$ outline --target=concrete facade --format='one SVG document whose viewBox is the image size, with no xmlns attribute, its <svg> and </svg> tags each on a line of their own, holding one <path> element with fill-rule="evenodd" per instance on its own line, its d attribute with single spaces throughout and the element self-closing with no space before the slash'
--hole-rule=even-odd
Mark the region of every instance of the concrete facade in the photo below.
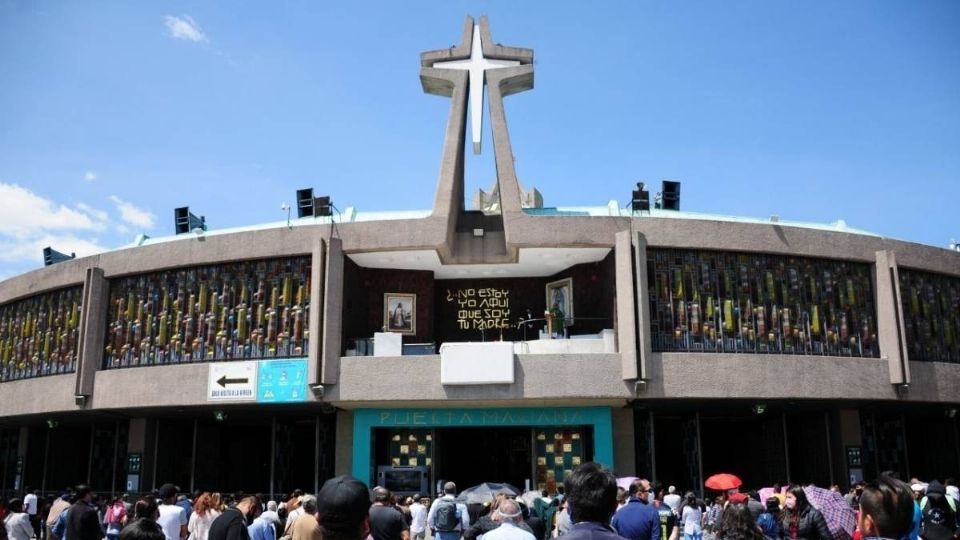
<svg viewBox="0 0 960 540">
<path fill-rule="evenodd" d="M 960 402 L 960 364 L 911 361 L 905 343 L 902 297 L 896 275 L 900 267 L 960 277 L 960 253 L 882 237 L 827 229 L 679 216 L 537 216 L 523 211 L 502 98 L 533 87 L 533 50 L 494 45 L 486 18 L 479 20 L 485 55 L 519 61 L 521 66 L 493 71 L 488 80 L 495 156 L 501 202 L 502 230 L 489 232 L 484 243 L 457 227 L 464 214 L 463 169 L 467 104 L 467 73 L 433 68 L 433 63 L 469 57 L 474 21 L 468 17 L 459 46 L 421 54 L 420 78 L 425 92 L 451 98 L 433 213 L 424 218 L 307 225 L 179 237 L 65 262 L 0 281 L 0 305 L 72 285 L 84 285 L 79 362 L 75 373 L 0 383 L 0 426 L 15 427 L 55 414 L 82 420 L 109 413 L 131 418 L 129 449 L 148 451 L 151 430 L 145 417 L 157 411 L 218 409 L 206 399 L 208 364 L 201 362 L 102 370 L 110 280 L 167 269 L 235 261 L 307 255 L 312 257 L 312 277 L 308 382 L 314 390 L 307 398 L 307 407 L 338 408 L 336 427 L 336 471 L 352 470 L 352 410 L 365 408 L 605 406 L 613 409 L 616 467 L 621 474 L 633 474 L 641 435 L 634 430 L 634 408 L 650 403 L 668 404 L 699 400 L 792 400 L 827 403 L 839 409 L 839 440 L 848 445 L 859 440 L 860 423 L 855 413 L 859 404 L 932 404 L 955 408 Z M 346 261 L 352 254 L 435 250 L 443 265 L 511 265 L 525 248 L 614 248 L 615 257 L 617 353 L 514 355 L 514 384 L 451 386 L 441 384 L 439 356 L 342 357 Z M 661 247 L 785 255 L 861 262 L 872 266 L 881 358 L 705 353 L 659 353 L 652 350 L 646 251 Z"/>
</svg>

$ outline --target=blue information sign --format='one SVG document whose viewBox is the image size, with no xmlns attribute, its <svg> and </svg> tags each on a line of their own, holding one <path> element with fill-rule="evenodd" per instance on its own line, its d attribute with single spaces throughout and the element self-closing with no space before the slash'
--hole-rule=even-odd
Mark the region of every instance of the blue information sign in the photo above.
<svg viewBox="0 0 960 540">
<path fill-rule="evenodd" d="M 257 402 L 296 402 L 305 401 L 307 396 L 307 359 L 275 360 L 259 360 L 257 386 Z"/>
</svg>

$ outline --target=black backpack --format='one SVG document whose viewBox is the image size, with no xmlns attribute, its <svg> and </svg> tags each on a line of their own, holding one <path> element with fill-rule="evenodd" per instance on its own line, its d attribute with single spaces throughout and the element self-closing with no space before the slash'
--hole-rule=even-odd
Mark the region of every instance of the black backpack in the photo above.
<svg viewBox="0 0 960 540">
<path fill-rule="evenodd" d="M 460 522 L 457 505 L 452 501 L 439 501 L 435 516 L 436 526 L 436 530 L 443 532 L 455 531 Z"/>
</svg>

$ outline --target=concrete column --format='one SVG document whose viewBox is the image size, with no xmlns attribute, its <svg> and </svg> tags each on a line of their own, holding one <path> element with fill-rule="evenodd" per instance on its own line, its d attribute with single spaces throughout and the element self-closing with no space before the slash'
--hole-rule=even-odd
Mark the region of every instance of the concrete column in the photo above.
<svg viewBox="0 0 960 540">
<path fill-rule="evenodd" d="M 310 298 L 310 311 L 308 325 L 310 336 L 308 351 L 308 384 L 312 386 L 320 383 L 322 377 L 320 375 L 321 369 L 323 334 L 322 335 L 323 306 L 326 258 L 326 242 L 319 237 L 313 244 L 310 283 L 311 283 Z"/>
<path fill-rule="evenodd" d="M 617 320 L 617 331 L 618 347 L 621 358 L 622 370 L 622 379 L 627 380 L 641 378 L 642 370 L 638 370 L 637 347 L 636 339 L 637 331 L 633 262 L 631 235 L 631 230 L 617 232 L 615 239 L 615 273 Z"/>
<path fill-rule="evenodd" d="M 324 285 L 322 331 L 323 335 L 322 346 L 322 357 L 321 384 L 337 384 L 341 349 L 344 284 L 344 255 L 342 249 L 342 241 L 338 238 L 330 238 L 327 252 Z"/>
<path fill-rule="evenodd" d="M 649 380 L 649 360 L 652 356 L 652 338 L 650 324 L 650 311 L 649 296 L 650 296 L 647 267 L 647 242 L 644 234 L 637 232 L 633 239 L 634 264 L 636 281 L 637 323 L 638 349 L 640 378 Z"/>
<path fill-rule="evenodd" d="M 84 407 L 90 407 L 94 390 L 95 375 L 103 363 L 103 349 L 108 309 L 109 282 L 105 279 L 103 270 L 95 267 L 87 269 L 84 281 L 82 307 L 80 321 L 75 392 L 75 396 L 85 396 L 82 402 L 79 397 L 77 404 Z"/>
<path fill-rule="evenodd" d="M 889 379 L 891 384 L 910 384 L 910 378 L 908 350 L 905 337 L 898 269 L 894 253 L 890 251 L 877 251 L 875 269 L 875 301 L 877 312 L 877 326 L 881 357 L 888 361 Z"/>
<path fill-rule="evenodd" d="M 353 432 L 353 415 L 352 411 L 346 410 L 339 410 L 336 414 L 335 466 L 335 475 L 352 474 Z"/>
<path fill-rule="evenodd" d="M 13 489 L 18 493 L 25 489 L 24 483 L 27 469 L 29 434 L 29 428 L 24 426 L 19 428 L 17 455 L 17 460 L 21 462 L 21 467 L 20 471 L 15 471 L 15 476 L 19 472 L 19 478 L 15 478 L 16 484 Z"/>
<path fill-rule="evenodd" d="M 144 418 L 133 418 L 129 421 L 127 445 L 127 455 L 134 454 L 141 454 L 141 466 L 139 492 L 147 492 L 154 486 L 153 471 L 156 460 L 154 439 L 156 434 L 155 421 Z M 123 476 L 123 484 L 126 485 L 127 466 L 124 465 Z M 123 456 L 123 461 L 126 465 L 126 456 Z"/>
<path fill-rule="evenodd" d="M 636 476 L 636 470 L 634 412 L 631 407 L 625 408 L 613 408 L 612 413 L 614 448 L 614 470 L 617 477 L 628 476 Z"/>
</svg>

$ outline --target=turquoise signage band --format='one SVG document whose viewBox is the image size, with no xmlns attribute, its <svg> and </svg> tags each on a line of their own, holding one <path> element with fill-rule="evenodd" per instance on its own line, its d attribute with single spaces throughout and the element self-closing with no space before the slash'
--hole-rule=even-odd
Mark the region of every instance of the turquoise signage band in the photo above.
<svg viewBox="0 0 960 540">
<path fill-rule="evenodd" d="M 612 413 L 610 407 L 541 407 L 533 408 L 421 409 L 357 409 L 353 411 L 353 442 L 352 475 L 370 485 L 371 478 L 371 449 L 372 431 L 377 428 L 444 427 L 487 428 L 524 426 L 541 427 L 585 425 L 593 427 L 593 460 L 608 468 L 613 469 L 613 452 Z"/>
</svg>

